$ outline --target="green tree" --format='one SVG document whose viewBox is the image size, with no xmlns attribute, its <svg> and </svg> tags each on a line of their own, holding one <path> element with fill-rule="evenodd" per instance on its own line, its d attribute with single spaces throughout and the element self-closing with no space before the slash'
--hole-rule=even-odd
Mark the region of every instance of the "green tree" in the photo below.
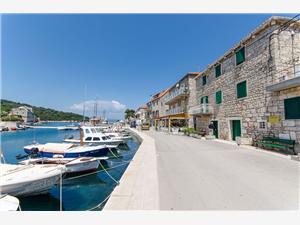
<svg viewBox="0 0 300 225">
<path fill-rule="evenodd" d="M 131 118 L 135 117 L 135 110 L 131 109 L 126 109 L 125 112 L 125 119 L 129 119 L 131 116 Z"/>
</svg>

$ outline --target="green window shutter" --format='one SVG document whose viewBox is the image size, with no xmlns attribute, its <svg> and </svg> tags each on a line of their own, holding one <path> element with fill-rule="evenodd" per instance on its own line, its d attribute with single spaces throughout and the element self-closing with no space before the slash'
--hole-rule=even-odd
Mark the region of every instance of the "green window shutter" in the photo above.
<svg viewBox="0 0 300 225">
<path fill-rule="evenodd" d="M 205 96 L 204 99 L 205 99 L 204 103 L 208 103 L 208 96 Z"/>
<path fill-rule="evenodd" d="M 204 97 L 201 97 L 200 102 L 202 105 L 204 101 Z"/>
<path fill-rule="evenodd" d="M 285 115 L 285 119 L 300 119 L 300 96 L 298 97 L 291 98 L 287 99 L 284 99 L 284 105 Z"/>
<path fill-rule="evenodd" d="M 201 97 L 200 102 L 201 104 L 208 103 L 208 96 L 203 96 L 205 97 Z"/>
<path fill-rule="evenodd" d="M 247 96 L 247 86 L 246 81 L 244 81 L 237 84 L 237 98 L 242 98 Z"/>
<path fill-rule="evenodd" d="M 245 47 L 242 48 L 236 52 L 236 65 L 238 65 L 244 62 L 245 60 Z"/>
<path fill-rule="evenodd" d="M 207 81 L 207 78 L 205 74 L 202 78 L 202 84 L 203 86 L 206 85 Z"/>
<path fill-rule="evenodd" d="M 221 64 L 220 64 L 216 66 L 215 69 L 215 76 L 216 78 L 220 76 L 221 74 Z"/>
<path fill-rule="evenodd" d="M 216 104 L 218 104 L 222 103 L 222 91 L 217 91 L 215 95 Z"/>
</svg>

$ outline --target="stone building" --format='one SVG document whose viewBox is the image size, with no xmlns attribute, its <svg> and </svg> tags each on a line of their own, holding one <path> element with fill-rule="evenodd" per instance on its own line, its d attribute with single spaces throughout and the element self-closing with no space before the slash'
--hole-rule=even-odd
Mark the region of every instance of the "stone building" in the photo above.
<svg viewBox="0 0 300 225">
<path fill-rule="evenodd" d="M 11 110 L 10 115 L 16 115 L 21 116 L 24 122 L 27 123 L 32 123 L 37 121 L 37 117 L 36 116 L 33 112 L 32 108 L 27 106 L 19 106 L 21 107 L 14 108 Z"/>
<path fill-rule="evenodd" d="M 149 110 L 147 105 L 143 105 L 141 106 L 136 110 L 135 114 L 137 123 L 140 124 L 144 123 L 148 123 L 150 119 L 149 114 Z"/>
<path fill-rule="evenodd" d="M 196 72 L 189 72 L 171 87 L 169 89 L 165 95 L 162 101 L 165 105 L 165 115 L 160 115 L 160 120 L 162 121 L 162 125 L 167 127 L 176 126 L 183 127 L 193 126 L 193 119 L 188 113 L 189 106 L 195 104 L 196 96 L 195 98 L 196 93 L 195 86 L 195 77 L 200 73 Z"/>
<path fill-rule="evenodd" d="M 207 130 L 208 124 L 212 122 L 216 128 L 214 133 L 217 138 L 229 140 L 236 140 L 236 137 L 240 137 L 245 141 L 249 141 L 265 135 L 273 135 L 284 138 L 296 140 L 296 151 L 300 152 L 299 148 L 300 136 L 300 23 L 291 21 L 290 18 L 278 17 L 271 17 L 239 43 L 231 49 L 224 55 L 209 66 L 195 78 L 197 92 L 195 103 L 189 107 L 189 114 L 193 115 L 194 125 L 197 130 L 205 132 Z"/>
<path fill-rule="evenodd" d="M 165 99 L 164 101 L 165 96 L 169 89 L 166 89 L 152 96 L 152 97 L 148 103 L 147 104 L 148 110 L 149 108 L 150 118 L 150 125 L 153 126 L 157 127 L 157 126 L 161 125 L 160 118 L 161 117 L 165 115 L 166 111 L 166 106 L 164 103 Z"/>
</svg>

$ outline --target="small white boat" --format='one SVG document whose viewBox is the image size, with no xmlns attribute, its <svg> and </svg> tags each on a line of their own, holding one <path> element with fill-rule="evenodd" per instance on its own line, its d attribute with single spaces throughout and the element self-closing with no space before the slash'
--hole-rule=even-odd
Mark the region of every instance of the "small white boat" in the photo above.
<svg viewBox="0 0 300 225">
<path fill-rule="evenodd" d="M 94 171 L 98 169 L 101 160 L 105 160 L 109 158 L 107 157 L 88 157 L 68 158 L 62 158 L 60 155 L 53 158 L 35 158 L 29 159 L 19 162 L 20 164 L 25 165 L 34 164 L 32 165 L 39 164 L 60 164 L 65 166 L 66 167 L 66 171 L 65 173 L 69 174 L 80 173 L 84 173 Z"/>
<path fill-rule="evenodd" d="M 19 199 L 13 196 L 12 196 L 5 194 L 0 194 L 0 211 L 16 211 L 18 210 L 20 206 Z"/>
<path fill-rule="evenodd" d="M 57 130 L 78 130 L 79 128 L 75 126 L 60 126 L 62 127 L 57 127 Z"/>
<path fill-rule="evenodd" d="M 111 137 L 103 133 L 101 127 L 93 126 L 83 126 L 80 128 L 81 138 L 82 136 L 82 142 L 84 143 L 98 145 L 102 144 L 107 145 L 116 145 L 125 144 L 125 141 L 120 139 L 115 138 L 111 138 Z M 67 142 L 72 143 L 80 143 L 81 141 L 80 139 L 66 139 L 63 141 Z"/>
<path fill-rule="evenodd" d="M 7 194 L 15 196 L 25 196 L 43 194 L 48 192 L 59 180 L 62 175 L 65 171 L 65 166 L 61 165 L 22 165 L 4 164 L 0 164 L 0 189 L 2 194 Z"/>
<path fill-rule="evenodd" d="M 116 132 L 105 132 L 104 134 L 112 138 L 113 139 L 120 140 L 124 140 L 124 141 L 128 140 L 132 138 L 130 135 L 126 134 L 124 134 Z"/>
</svg>

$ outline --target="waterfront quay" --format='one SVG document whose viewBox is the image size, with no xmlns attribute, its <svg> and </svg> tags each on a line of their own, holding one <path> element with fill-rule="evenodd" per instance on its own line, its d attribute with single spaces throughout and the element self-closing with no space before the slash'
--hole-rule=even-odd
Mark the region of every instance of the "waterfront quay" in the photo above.
<svg viewBox="0 0 300 225">
<path fill-rule="evenodd" d="M 119 210 L 132 209 L 175 210 L 297 210 L 299 206 L 299 162 L 291 160 L 289 156 L 247 146 L 239 146 L 235 143 L 217 140 L 202 140 L 186 136 L 176 135 L 151 130 L 143 132 L 136 131 L 149 146 L 141 146 L 123 176 L 119 185 L 115 190 L 103 210 L 121 209 Z"/>
</svg>

